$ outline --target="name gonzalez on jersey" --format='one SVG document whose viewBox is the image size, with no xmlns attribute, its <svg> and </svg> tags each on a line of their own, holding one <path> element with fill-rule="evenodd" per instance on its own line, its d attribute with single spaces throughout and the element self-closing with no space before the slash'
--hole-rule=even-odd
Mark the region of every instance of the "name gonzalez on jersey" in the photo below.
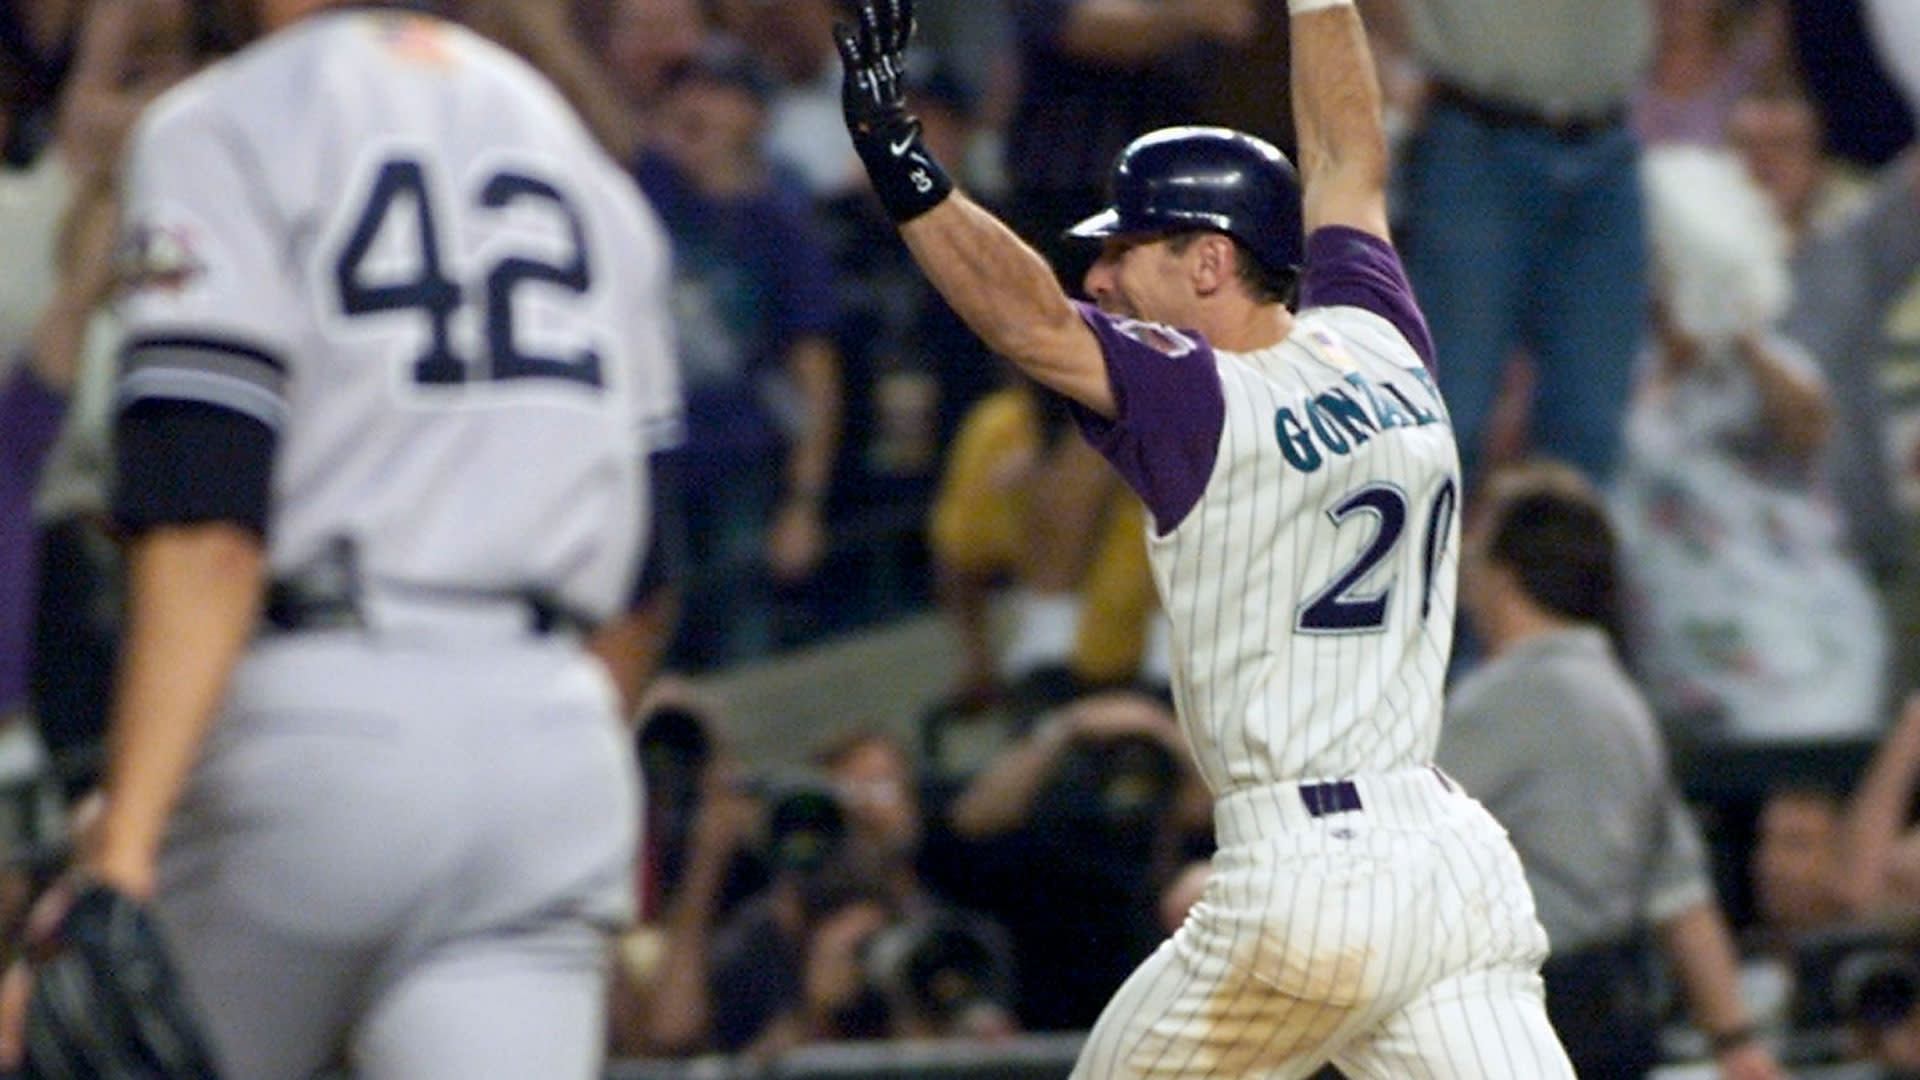
<svg viewBox="0 0 1920 1080">
<path fill-rule="evenodd" d="M 1404 373 L 1419 384 L 1428 404 L 1419 404 L 1398 381 L 1366 377 L 1337 334 L 1323 327 L 1310 327 L 1306 334 L 1308 352 L 1327 366 L 1342 372 L 1346 387 L 1335 386 L 1315 394 L 1302 395 L 1295 406 L 1279 408 L 1275 417 L 1275 430 L 1282 453 L 1293 467 L 1304 473 L 1316 472 L 1328 455 L 1345 456 L 1377 435 L 1399 428 L 1416 428 L 1450 421 L 1438 387 L 1425 367 L 1403 367 Z"/>
<path fill-rule="evenodd" d="M 1318 470 L 1328 455 L 1345 456 L 1381 432 L 1450 422 L 1438 388 L 1424 367 L 1403 368 L 1407 376 L 1419 384 L 1428 404 L 1421 405 L 1397 381 L 1369 378 L 1359 372 L 1358 366 L 1335 334 L 1317 327 L 1308 333 L 1315 346 L 1308 352 L 1343 373 L 1346 387 L 1332 387 L 1317 394 L 1301 395 L 1296 405 L 1280 408 L 1275 415 L 1275 430 L 1282 453 L 1291 465 L 1305 474 Z M 1112 325 L 1129 337 L 1173 358 L 1187 355 L 1199 347 L 1197 340 L 1168 326 L 1124 317 L 1111 317 Z"/>
<path fill-rule="evenodd" d="M 1449 422 L 1432 377 L 1422 369 L 1406 369 L 1409 376 L 1421 385 L 1430 405 L 1418 404 L 1402 386 L 1391 380 L 1369 378 L 1356 371 L 1344 375 L 1345 387 L 1336 386 L 1313 395 L 1302 395 L 1295 405 L 1280 408 L 1275 415 L 1275 431 L 1284 457 L 1298 471 L 1311 474 L 1323 465 L 1327 455 L 1345 456 L 1377 435 L 1399 428 L 1411 428 Z"/>
</svg>

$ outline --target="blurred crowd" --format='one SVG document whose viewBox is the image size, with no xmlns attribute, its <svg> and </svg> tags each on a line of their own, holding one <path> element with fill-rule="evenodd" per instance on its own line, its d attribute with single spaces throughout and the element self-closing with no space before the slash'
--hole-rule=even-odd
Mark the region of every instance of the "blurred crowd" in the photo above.
<svg viewBox="0 0 1920 1080">
<path fill-rule="evenodd" d="M 1920 160 L 1912 146 L 1920 23 L 1903 0 L 1363 1 L 1391 113 L 1396 237 L 1432 328 L 1465 471 L 1468 548 L 1445 764 L 1510 825 L 1534 882 L 1566 987 L 1633 979 L 1654 1056 L 1710 1056 L 1738 1076 L 1743 1049 L 1920 1071 L 1920 743 Z M 687 442 L 662 468 L 683 495 L 684 595 L 634 741 L 649 787 L 639 927 L 622 942 L 610 1040 L 627 1057 L 779 1053 L 810 1041 L 1083 1030 L 1124 975 L 1203 898 L 1212 827 L 1170 706 L 1166 638 L 1146 566 L 1144 509 L 1069 425 L 1062 404 L 986 352 L 923 281 L 870 192 L 840 120 L 835 0 L 447 0 L 451 12 L 545 70 L 645 193 L 673 241 L 675 330 L 688 398 Z M 128 131 L 149 101 L 251 36 L 243 0 L 17 0 L 0 8 L 0 800 L 0 930 L 11 943 L 33 887 L 56 867 L 96 764 L 118 636 L 118 565 L 109 505 L 118 157 Z M 1048 257 L 1075 292 L 1091 255 L 1060 231 L 1101 204 L 1112 157 L 1132 136 L 1169 123 L 1222 122 L 1287 144 L 1285 3 L 1269 0 L 920 0 L 924 48 L 909 67 L 910 98 L 934 153 Z M 844 634 L 931 614 L 951 631 L 957 679 L 944 696 L 828 733 L 802 768 L 741 760 L 727 733 L 757 723 L 702 696 L 698 680 Z M 982 760 L 948 759 L 941 734 L 986 716 L 1002 737 Z"/>
</svg>

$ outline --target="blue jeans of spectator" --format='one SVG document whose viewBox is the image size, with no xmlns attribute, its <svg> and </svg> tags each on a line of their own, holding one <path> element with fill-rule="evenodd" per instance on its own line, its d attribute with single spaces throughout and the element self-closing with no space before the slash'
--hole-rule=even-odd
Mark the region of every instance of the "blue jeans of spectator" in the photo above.
<svg viewBox="0 0 1920 1080">
<path fill-rule="evenodd" d="M 1468 485 L 1477 482 L 1489 421 L 1509 360 L 1523 351 L 1537 372 L 1530 423 L 1533 449 L 1577 465 L 1604 484 L 1617 456 L 1634 359 L 1646 326 L 1648 257 L 1635 137 L 1625 125 L 1572 138 L 1542 128 L 1488 125 L 1442 102 L 1435 102 L 1406 148 L 1399 179 L 1400 239 L 1409 275 L 1435 337 L 1440 383 L 1451 412 Z"/>
</svg>

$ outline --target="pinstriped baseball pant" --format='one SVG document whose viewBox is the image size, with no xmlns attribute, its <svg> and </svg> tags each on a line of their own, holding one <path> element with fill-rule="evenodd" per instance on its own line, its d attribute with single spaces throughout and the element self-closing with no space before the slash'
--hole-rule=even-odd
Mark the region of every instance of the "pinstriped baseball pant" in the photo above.
<svg viewBox="0 0 1920 1080">
<path fill-rule="evenodd" d="M 1181 929 L 1129 977 L 1098 1020 L 1081 1055 L 1073 1080 L 1240 1078 L 1296 1080 L 1332 1061 L 1352 1080 L 1570 1080 L 1574 1074 L 1547 1018 L 1538 969 L 1548 950 L 1519 861 L 1501 827 L 1481 806 L 1428 768 L 1355 780 L 1361 809 L 1313 815 L 1295 784 L 1230 793 L 1215 808 L 1220 847 L 1206 892 Z"/>
</svg>

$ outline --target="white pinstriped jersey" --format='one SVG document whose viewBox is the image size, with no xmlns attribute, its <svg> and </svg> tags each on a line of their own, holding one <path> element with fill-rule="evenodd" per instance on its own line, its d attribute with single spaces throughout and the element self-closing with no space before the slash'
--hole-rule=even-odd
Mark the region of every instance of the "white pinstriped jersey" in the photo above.
<svg viewBox="0 0 1920 1080">
<path fill-rule="evenodd" d="M 1111 424 L 1082 411 L 1082 426 L 1155 511 L 1150 561 L 1172 629 L 1175 701 L 1201 773 L 1217 793 L 1284 782 L 1376 774 L 1428 763 L 1437 744 L 1454 615 L 1458 549 L 1458 457 L 1444 405 L 1424 360 L 1432 350 L 1396 257 L 1385 243 L 1349 229 L 1317 231 L 1310 247 L 1303 308 L 1285 342 L 1253 354 L 1215 353 L 1205 343 L 1171 331 L 1086 312 L 1105 350 L 1121 413 Z"/>
<path fill-rule="evenodd" d="M 133 144 L 127 203 L 132 288 L 123 305 L 128 337 L 119 404 L 162 398 L 208 403 L 258 419 L 277 437 L 267 537 L 273 574 L 295 572 L 338 536 L 353 539 L 362 571 L 376 582 L 470 590 L 543 590 L 582 613 L 606 616 L 623 600 L 645 528 L 644 454 L 672 436 L 680 401 L 666 304 L 668 244 L 631 180 L 594 142 L 555 90 L 526 64 L 468 31 L 435 18 L 393 10 L 337 9 L 309 16 L 176 89 L 147 110 Z"/>
</svg>

